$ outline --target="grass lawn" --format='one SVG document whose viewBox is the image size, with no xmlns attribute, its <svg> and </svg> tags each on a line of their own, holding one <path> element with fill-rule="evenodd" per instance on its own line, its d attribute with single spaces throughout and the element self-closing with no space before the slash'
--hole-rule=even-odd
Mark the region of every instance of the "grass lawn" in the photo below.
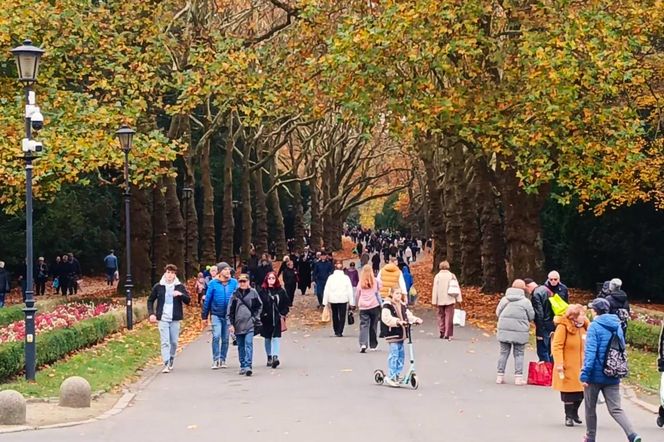
<svg viewBox="0 0 664 442">
<path fill-rule="evenodd" d="M 630 346 L 628 349 L 628 360 L 630 373 L 626 380 L 630 384 L 643 389 L 649 392 L 654 393 L 659 392 L 661 375 L 657 369 L 657 354 L 653 352 L 647 352 Z"/>
<path fill-rule="evenodd" d="M 90 382 L 93 392 L 104 391 L 109 391 L 114 387 L 122 384 L 133 375 L 151 359 L 158 356 L 160 346 L 158 332 L 155 327 L 144 321 L 135 327 L 133 331 L 114 334 L 101 344 L 79 352 L 66 359 L 38 370 L 36 383 L 29 383 L 22 379 L 16 379 L 12 382 L 1 386 L 2 389 L 12 389 L 18 391 L 27 397 L 57 397 L 62 380 L 70 376 L 79 375 L 85 378 Z"/>
</svg>

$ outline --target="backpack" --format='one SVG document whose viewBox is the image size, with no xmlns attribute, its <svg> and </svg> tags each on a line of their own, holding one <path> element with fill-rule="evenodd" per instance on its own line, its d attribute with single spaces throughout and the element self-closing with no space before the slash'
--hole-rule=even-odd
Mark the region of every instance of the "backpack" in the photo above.
<svg viewBox="0 0 664 442">
<path fill-rule="evenodd" d="M 611 292 L 609 288 L 610 283 L 609 279 L 602 284 L 602 286 L 597 295 L 597 297 L 602 298 L 606 298 Z"/>
<path fill-rule="evenodd" d="M 622 325 L 626 327 L 626 324 L 631 318 L 629 313 L 627 309 L 622 308 L 618 308 L 620 309 L 617 309 L 616 314 L 620 320 Z"/>
<path fill-rule="evenodd" d="M 603 366 L 603 372 L 607 377 L 618 378 L 618 379 L 626 377 L 629 372 L 625 345 L 618 335 L 617 331 L 614 331 L 603 325 L 598 323 L 602 327 L 611 332 L 611 337 L 607 346 Z"/>
</svg>

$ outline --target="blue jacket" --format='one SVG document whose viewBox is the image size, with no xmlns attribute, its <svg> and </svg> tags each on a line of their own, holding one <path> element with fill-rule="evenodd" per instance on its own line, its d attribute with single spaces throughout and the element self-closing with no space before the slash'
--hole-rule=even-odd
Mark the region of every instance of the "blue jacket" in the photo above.
<svg viewBox="0 0 664 442">
<path fill-rule="evenodd" d="M 619 318 L 613 314 L 603 314 L 595 318 L 588 328 L 586 340 L 583 367 L 581 371 L 580 380 L 583 382 L 595 384 L 616 384 L 620 383 L 620 379 L 612 377 L 607 377 L 603 372 L 603 366 L 607 348 L 612 335 L 612 331 L 616 331 L 621 340 L 624 342 L 624 337 Z"/>
<path fill-rule="evenodd" d="M 202 310 L 202 318 L 207 319 L 209 314 L 224 318 L 228 317 L 231 297 L 238 287 L 238 281 L 232 277 L 226 285 L 216 278 L 209 282 L 206 293 L 205 300 Z"/>
<path fill-rule="evenodd" d="M 321 261 L 317 261 L 314 265 L 313 270 L 314 281 L 319 285 L 325 285 L 328 278 L 334 271 L 334 267 L 333 263 L 329 260 Z"/>
<path fill-rule="evenodd" d="M 402 274 L 404 278 L 404 281 L 406 285 L 406 288 L 407 292 L 410 292 L 410 288 L 412 287 L 414 280 L 413 282 L 413 277 L 410 271 L 408 266 L 404 266 L 401 270 L 402 270 Z"/>
</svg>

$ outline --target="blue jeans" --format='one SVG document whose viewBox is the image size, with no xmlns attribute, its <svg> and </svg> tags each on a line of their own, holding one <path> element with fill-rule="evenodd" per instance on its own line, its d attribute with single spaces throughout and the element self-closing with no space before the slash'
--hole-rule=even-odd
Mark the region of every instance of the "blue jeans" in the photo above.
<svg viewBox="0 0 664 442">
<path fill-rule="evenodd" d="M 405 354 L 404 349 L 404 345 L 403 341 L 401 342 L 391 343 L 389 344 L 388 365 L 388 377 L 396 381 L 396 379 L 403 369 L 404 365 Z"/>
<path fill-rule="evenodd" d="M 161 350 L 161 356 L 164 363 L 168 363 L 170 359 L 174 358 L 176 353 L 180 329 L 180 321 L 175 321 L 169 322 L 160 320 L 158 324 L 159 334 L 160 332 Z"/>
<path fill-rule="evenodd" d="M 322 305 L 323 301 L 324 293 L 324 289 L 326 284 L 326 280 L 321 282 L 316 281 L 316 286 L 315 291 L 318 301 L 319 305 Z"/>
<path fill-rule="evenodd" d="M 4 307 L 5 302 L 5 298 L 6 294 L 4 292 L 0 292 L 0 308 Z"/>
<path fill-rule="evenodd" d="M 540 362 L 554 362 L 551 353 L 551 339 L 549 335 L 543 336 L 541 340 L 537 338 L 536 342 L 537 354 Z"/>
<path fill-rule="evenodd" d="M 253 330 L 245 334 L 237 335 L 236 336 L 238 347 L 239 361 L 241 369 L 249 369 L 252 367 L 253 349 L 253 340 L 254 334 Z"/>
<path fill-rule="evenodd" d="M 280 338 L 276 337 L 274 338 L 268 339 L 270 338 L 265 338 L 265 343 L 264 341 L 266 355 L 269 357 L 270 356 L 279 356 L 280 350 Z"/>
<path fill-rule="evenodd" d="M 223 317 L 223 318 L 213 314 L 211 315 L 212 333 L 212 349 L 213 361 L 226 360 L 229 346 L 229 330 L 227 318 Z"/>
</svg>

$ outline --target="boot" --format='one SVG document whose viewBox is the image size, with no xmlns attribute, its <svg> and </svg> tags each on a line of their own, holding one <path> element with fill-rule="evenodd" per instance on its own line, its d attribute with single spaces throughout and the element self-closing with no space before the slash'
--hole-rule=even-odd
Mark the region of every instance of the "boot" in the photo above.
<svg viewBox="0 0 664 442">
<path fill-rule="evenodd" d="M 272 367 L 273 362 L 273 358 L 272 356 L 268 356 L 267 359 L 267 367 Z"/>
<path fill-rule="evenodd" d="M 580 418 L 578 412 L 582 401 L 578 401 L 573 404 L 573 410 L 574 412 L 572 417 L 574 422 L 577 424 L 583 424 L 583 422 Z"/>
<path fill-rule="evenodd" d="M 569 427 L 573 427 L 574 426 L 574 422 L 573 417 L 575 412 L 573 403 L 566 403 L 564 404 L 565 416 L 565 426 Z"/>
<path fill-rule="evenodd" d="M 271 368 L 276 369 L 280 364 L 280 362 L 278 356 L 274 356 L 273 355 L 272 360 Z"/>
</svg>

